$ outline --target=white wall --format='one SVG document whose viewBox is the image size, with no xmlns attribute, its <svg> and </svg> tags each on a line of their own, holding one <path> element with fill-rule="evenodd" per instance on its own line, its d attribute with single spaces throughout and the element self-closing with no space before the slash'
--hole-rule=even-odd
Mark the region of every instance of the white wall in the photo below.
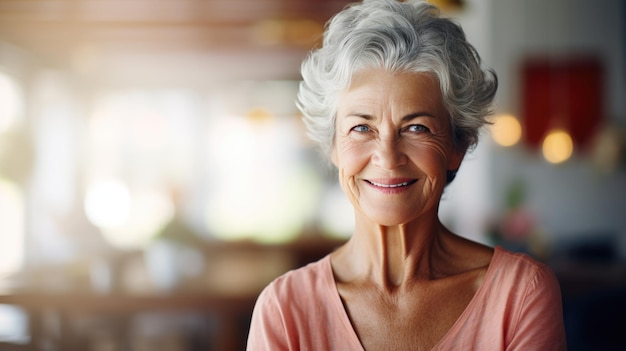
<svg viewBox="0 0 626 351">
<path fill-rule="evenodd" d="M 616 123 L 626 123 L 626 91 L 625 26 L 626 4 L 620 0 L 523 0 L 491 0 L 492 12 L 490 27 L 491 59 L 500 79 L 501 84 L 497 98 L 498 112 L 511 112 L 518 115 L 520 110 L 519 92 L 520 80 L 518 74 L 520 61 L 527 55 L 568 55 L 581 52 L 597 54 L 606 64 L 606 120 Z M 626 171 L 623 166 L 617 173 L 603 174 L 594 169 L 587 155 L 579 153 L 567 164 L 559 166 L 547 165 L 537 154 L 524 150 L 503 150 L 494 147 L 491 151 L 492 204 L 502 207 L 504 188 L 517 177 L 525 182 L 528 188 L 528 204 L 549 239 L 558 245 L 562 240 L 611 233 L 625 244 L 626 230 Z"/>
</svg>

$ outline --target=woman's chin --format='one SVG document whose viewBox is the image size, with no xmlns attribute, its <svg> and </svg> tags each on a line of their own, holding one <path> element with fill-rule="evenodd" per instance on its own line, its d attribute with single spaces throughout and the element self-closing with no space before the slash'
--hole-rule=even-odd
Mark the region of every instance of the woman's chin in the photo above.
<svg viewBox="0 0 626 351">
<path fill-rule="evenodd" d="M 413 222 L 422 220 L 429 221 L 437 217 L 437 213 L 436 206 L 432 206 L 416 208 L 411 209 L 406 206 L 402 206 L 397 208 L 361 208 L 360 215 L 357 214 L 357 221 L 361 220 L 358 218 L 362 216 L 361 219 L 375 225 L 390 227 L 404 225 Z"/>
</svg>

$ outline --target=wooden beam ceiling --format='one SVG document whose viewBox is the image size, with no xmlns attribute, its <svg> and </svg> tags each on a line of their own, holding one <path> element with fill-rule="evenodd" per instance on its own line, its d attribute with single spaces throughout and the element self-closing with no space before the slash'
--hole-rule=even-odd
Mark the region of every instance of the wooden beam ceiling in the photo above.
<svg viewBox="0 0 626 351">
<path fill-rule="evenodd" d="M 325 21 L 351 1 L 341 0 L 0 0 L 0 42 L 6 42 L 21 48 L 39 58 L 42 62 L 60 67 L 78 69 L 97 59 L 101 72 L 124 62 L 149 58 L 156 62 L 169 62 L 184 65 L 190 62 L 183 59 L 193 57 L 196 63 L 207 57 L 235 57 L 243 63 L 257 55 L 267 57 L 284 55 L 301 56 L 319 40 Z"/>
</svg>

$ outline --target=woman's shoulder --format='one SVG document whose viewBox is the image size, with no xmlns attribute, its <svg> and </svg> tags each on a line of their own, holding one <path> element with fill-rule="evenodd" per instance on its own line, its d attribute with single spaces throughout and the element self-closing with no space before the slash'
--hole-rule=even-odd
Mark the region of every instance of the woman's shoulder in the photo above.
<svg viewBox="0 0 626 351">
<path fill-rule="evenodd" d="M 483 282 L 475 299 L 481 302 L 481 309 L 487 312 L 486 315 L 502 315 L 504 320 L 508 320 L 508 323 L 514 323 L 523 312 L 527 313 L 532 310 L 536 311 L 553 310 L 560 302 L 560 287 L 556 277 L 548 265 L 524 253 L 509 251 L 497 246 L 494 250 L 494 254 Z"/>
<path fill-rule="evenodd" d="M 516 270 L 532 272 L 539 270 L 550 270 L 546 264 L 534 258 L 528 254 L 521 252 L 510 251 L 499 246 L 495 246 L 492 260 L 492 264 L 497 268 L 509 270 L 516 269 Z"/>
<path fill-rule="evenodd" d="M 327 256 L 319 260 L 299 268 L 291 270 L 278 277 L 266 286 L 258 297 L 255 306 L 255 315 L 259 318 L 263 316 L 274 316 L 281 315 L 280 319 L 287 325 L 298 330 L 308 328 L 311 321 L 321 319 L 328 319 L 328 313 L 335 310 L 337 302 L 333 297 L 334 282 L 330 265 L 330 260 Z M 326 317 L 319 317 L 321 315 Z"/>
<path fill-rule="evenodd" d="M 490 276 L 490 281 L 498 281 L 500 282 L 507 281 L 511 283 L 509 285 L 525 286 L 531 288 L 543 285 L 546 287 L 550 286 L 558 288 L 557 279 L 551 268 L 547 264 L 536 259 L 525 253 L 516 252 L 510 251 L 500 247 L 495 247 L 494 254 L 488 272 Z"/>
<path fill-rule="evenodd" d="M 560 291 L 556 277 L 547 265 L 527 254 L 510 251 L 495 246 L 493 256 L 482 284 L 465 312 L 436 350 L 458 349 L 460 345 L 474 345 L 474 349 L 490 349 L 497 344 L 517 349 L 541 350 L 550 349 L 560 350 L 564 340 L 562 328 L 562 316 Z"/>
<path fill-rule="evenodd" d="M 266 294 L 271 293 L 279 298 L 285 298 L 290 296 L 309 295 L 322 289 L 329 289 L 332 285 L 333 279 L 329 256 L 325 256 L 317 261 L 308 264 L 302 267 L 293 269 L 283 274 L 276 278 L 266 286 L 263 293 Z"/>
</svg>

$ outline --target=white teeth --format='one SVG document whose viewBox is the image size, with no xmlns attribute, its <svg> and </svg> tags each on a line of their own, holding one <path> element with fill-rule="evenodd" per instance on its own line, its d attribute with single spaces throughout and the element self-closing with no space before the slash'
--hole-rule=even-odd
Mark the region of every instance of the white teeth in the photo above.
<svg viewBox="0 0 626 351">
<path fill-rule="evenodd" d="M 370 181 L 370 183 L 378 187 L 389 188 L 394 188 L 403 186 L 407 186 L 409 183 L 410 182 L 405 182 L 397 184 L 384 184 L 373 182 Z"/>
</svg>

